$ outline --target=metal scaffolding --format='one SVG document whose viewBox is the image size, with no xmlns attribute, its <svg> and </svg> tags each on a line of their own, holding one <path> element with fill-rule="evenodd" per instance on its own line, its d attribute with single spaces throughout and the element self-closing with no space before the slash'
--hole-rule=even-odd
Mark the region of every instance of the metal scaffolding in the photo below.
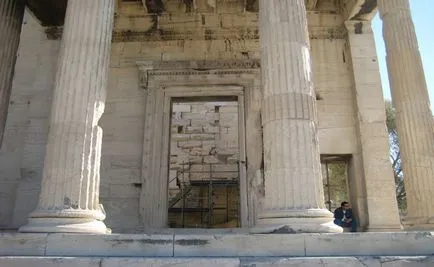
<svg viewBox="0 0 434 267">
<path fill-rule="evenodd" d="M 217 211 L 226 211 L 224 224 L 228 222 L 232 219 L 230 214 L 236 212 L 237 228 L 240 224 L 239 219 L 239 165 L 236 171 L 215 171 L 216 164 L 201 165 L 209 167 L 205 171 L 193 171 L 184 167 L 191 163 L 181 165 L 184 166 L 170 182 L 176 181 L 179 192 L 169 200 L 169 214 L 180 214 L 181 218 L 181 224 L 172 223 L 171 228 L 189 228 L 193 226 L 186 224 L 186 217 L 192 214 L 199 214 L 200 220 L 195 226 L 197 228 L 213 228 L 216 224 L 213 220 L 214 213 Z M 216 206 L 216 191 L 225 187 L 225 207 Z M 230 206 L 230 192 L 231 188 L 235 188 L 237 193 L 236 196 L 236 205 Z M 223 174 L 232 178 L 223 178 L 217 176 Z M 199 190 L 199 197 L 197 194 Z M 202 178 L 197 178 L 199 176 Z"/>
</svg>

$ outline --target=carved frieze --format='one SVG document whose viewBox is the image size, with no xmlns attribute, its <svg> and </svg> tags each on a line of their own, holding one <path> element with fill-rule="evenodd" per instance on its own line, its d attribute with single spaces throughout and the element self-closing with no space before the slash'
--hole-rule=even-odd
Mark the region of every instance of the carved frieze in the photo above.
<svg viewBox="0 0 434 267">
<path fill-rule="evenodd" d="M 139 70 L 139 83 L 141 88 L 147 89 L 151 77 L 160 76 L 166 76 L 170 79 L 173 79 L 173 76 L 200 76 L 215 75 L 219 76 L 226 75 L 231 75 L 252 74 L 259 73 L 260 64 L 260 60 L 245 60 L 241 61 L 235 60 L 221 60 L 217 61 L 146 61 L 136 62 Z"/>
<path fill-rule="evenodd" d="M 141 69 L 164 70 L 194 70 L 201 71 L 221 69 L 251 69 L 260 68 L 260 60 L 250 59 L 252 60 L 202 60 L 180 61 L 141 61 L 137 62 L 137 66 Z"/>
</svg>

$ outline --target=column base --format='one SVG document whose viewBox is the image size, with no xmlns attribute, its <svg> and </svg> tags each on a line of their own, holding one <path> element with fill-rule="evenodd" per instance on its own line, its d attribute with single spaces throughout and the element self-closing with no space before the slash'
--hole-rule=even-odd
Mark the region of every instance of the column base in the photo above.
<svg viewBox="0 0 434 267">
<path fill-rule="evenodd" d="M 270 212 L 264 213 L 260 215 L 255 227 L 251 229 L 250 233 L 269 233 L 271 234 L 276 233 L 290 233 L 294 234 L 301 233 L 343 233 L 343 228 L 333 223 L 333 214 L 327 210 L 323 209 L 312 209 L 303 211 L 298 210 L 294 211 Z"/>
<path fill-rule="evenodd" d="M 434 229 L 434 218 L 404 218 L 402 222 L 404 227 L 405 232 L 406 231 L 428 231 L 426 230 L 433 231 Z"/>
<path fill-rule="evenodd" d="M 379 226 L 369 226 L 364 230 L 367 232 L 399 232 L 403 230 L 403 227 L 400 225 L 383 225 Z"/>
<path fill-rule="evenodd" d="M 29 221 L 27 225 L 23 226 L 19 229 L 19 232 L 28 233 L 73 233 L 96 234 L 110 234 L 111 232 L 102 221 L 94 220 L 96 219 L 80 218 L 29 218 Z"/>
<path fill-rule="evenodd" d="M 434 231 L 434 223 L 432 224 L 425 224 L 411 225 L 409 226 L 405 225 L 404 228 L 405 231 Z"/>
</svg>

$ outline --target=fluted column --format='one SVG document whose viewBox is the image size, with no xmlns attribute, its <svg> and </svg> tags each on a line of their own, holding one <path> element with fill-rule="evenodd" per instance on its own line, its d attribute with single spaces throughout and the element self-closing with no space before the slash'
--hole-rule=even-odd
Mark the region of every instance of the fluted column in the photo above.
<svg viewBox="0 0 434 267">
<path fill-rule="evenodd" d="M 407 199 L 408 219 L 406 223 L 415 228 L 429 228 L 434 229 L 434 138 L 433 121 L 427 87 L 414 26 L 412 19 L 408 0 L 379 0 L 378 5 L 383 23 L 383 32 L 387 53 L 387 61 L 393 102 L 396 109 L 396 122 L 397 126 Z"/>
<path fill-rule="evenodd" d="M 50 126 L 41 192 L 38 206 L 34 212 L 30 214 L 29 224 L 21 228 L 21 232 L 68 232 L 91 233 L 106 233 L 106 228 L 103 222 L 105 215 L 99 202 L 99 174 L 102 131 L 97 124 L 104 110 L 105 95 L 114 13 L 114 0 L 74 0 L 68 2 L 66 17 L 56 79 L 50 122 Z"/>
<path fill-rule="evenodd" d="M 13 76 L 21 31 L 24 12 L 24 0 L 2 0 L 0 3 L 0 75 L 0 147 L 1 147 L 4 130 L 12 85 Z"/>
<path fill-rule="evenodd" d="M 320 165 L 319 149 L 317 131 L 317 115 L 315 94 L 313 86 L 309 46 L 306 12 L 304 0 L 282 0 L 276 1 L 260 0 L 260 19 L 261 61 L 263 92 L 263 104 L 262 113 L 265 169 L 264 173 L 265 189 L 265 196 L 257 225 L 267 227 L 272 231 L 307 232 L 339 232 L 343 230 L 332 223 L 332 214 L 325 208 Z"/>
</svg>

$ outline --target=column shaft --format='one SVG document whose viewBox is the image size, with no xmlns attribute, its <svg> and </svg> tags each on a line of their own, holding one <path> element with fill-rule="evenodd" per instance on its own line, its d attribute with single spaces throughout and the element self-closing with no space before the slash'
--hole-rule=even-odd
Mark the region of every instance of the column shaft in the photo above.
<svg viewBox="0 0 434 267">
<path fill-rule="evenodd" d="M 102 221 L 105 217 L 99 202 L 99 175 L 102 132 L 98 122 L 104 110 L 105 95 L 114 13 L 114 0 L 73 0 L 68 3 L 63 36 L 57 71 L 50 123 L 50 127 L 40 199 L 37 209 L 30 216 L 29 225 L 22 227 L 20 231 L 57 232 L 78 232 L 105 233 L 106 227 Z"/>
<path fill-rule="evenodd" d="M 317 115 L 315 94 L 313 86 L 306 12 L 304 0 L 282 0 L 276 1 L 260 0 L 261 63 L 263 88 L 263 103 L 262 118 L 263 126 L 265 175 L 265 196 L 262 210 L 259 216 L 258 225 L 269 225 L 289 227 L 291 231 L 302 232 L 318 232 L 343 231 L 339 227 L 335 227 L 332 223 L 332 214 L 325 209 L 320 164 L 317 130 Z"/>
<path fill-rule="evenodd" d="M 0 147 L 1 147 L 3 135 L 6 119 L 12 85 L 13 76 L 21 32 L 25 4 L 23 0 L 2 0 L 0 3 L 0 79 Z"/>
<path fill-rule="evenodd" d="M 396 121 L 399 139 L 403 171 L 407 197 L 408 223 L 416 228 L 434 228 L 434 140 L 433 121 L 427 87 L 414 26 L 412 19 L 408 0 L 379 0 L 378 4 L 383 24 L 383 32 L 387 53 L 387 61 L 393 102 L 396 109 Z"/>
</svg>

